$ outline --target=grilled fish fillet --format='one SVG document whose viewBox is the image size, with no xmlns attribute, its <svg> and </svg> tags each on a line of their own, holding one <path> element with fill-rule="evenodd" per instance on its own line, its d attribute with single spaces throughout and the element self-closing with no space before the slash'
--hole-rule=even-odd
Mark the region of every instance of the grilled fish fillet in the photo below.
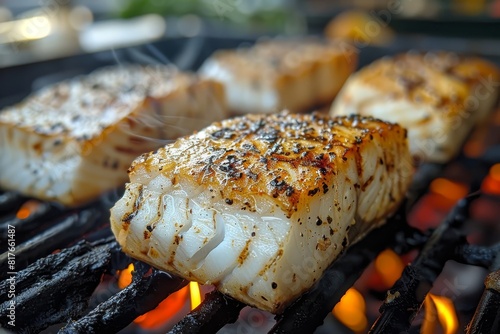
<svg viewBox="0 0 500 334">
<path fill-rule="evenodd" d="M 218 51 L 205 62 L 199 72 L 203 76 L 215 79 L 223 83 L 226 89 L 229 109 L 234 112 L 239 114 L 260 112 L 265 113 L 277 112 L 285 108 L 294 112 L 307 110 L 322 104 L 330 104 L 348 77 L 355 70 L 357 63 L 356 52 L 346 53 L 342 46 L 334 43 L 322 43 L 311 40 L 295 41 L 275 40 L 266 42 L 261 42 L 252 47 L 243 49 Z"/>
<path fill-rule="evenodd" d="M 125 67 L 113 67 L 101 69 L 86 76 L 56 84 L 33 94 L 20 104 L 0 111 L 0 188 L 19 191 L 24 194 L 46 200 L 57 201 L 66 205 L 77 205 L 93 199 L 104 192 L 124 184 L 127 179 L 126 170 L 137 156 L 165 144 L 164 139 L 175 139 L 226 117 L 225 99 L 222 85 L 210 80 L 200 79 L 193 75 L 181 73 L 165 66 L 147 67 L 130 65 Z"/>
<path fill-rule="evenodd" d="M 111 227 L 122 249 L 131 256 L 174 274 L 205 284 L 214 284 L 220 291 L 248 304 L 277 314 L 297 296 L 312 286 L 346 246 L 381 224 L 397 207 L 403 198 L 413 169 L 403 127 L 369 118 L 355 117 L 328 118 L 319 114 L 308 115 L 281 113 L 271 115 L 249 115 L 216 123 L 197 133 L 136 159 L 129 170 L 130 181 L 123 196 L 111 210 Z"/>
<path fill-rule="evenodd" d="M 475 57 L 464 58 L 448 52 L 422 54 L 410 53 L 397 55 L 393 58 L 383 58 L 364 68 L 350 77 L 334 102 L 331 109 L 331 115 L 347 115 L 353 113 L 372 116 L 392 122 L 396 122 L 408 129 L 409 142 L 411 153 L 419 160 L 435 162 L 446 162 L 457 154 L 465 138 L 475 124 L 484 120 L 497 101 L 500 76 L 497 67 L 486 61 Z"/>
</svg>

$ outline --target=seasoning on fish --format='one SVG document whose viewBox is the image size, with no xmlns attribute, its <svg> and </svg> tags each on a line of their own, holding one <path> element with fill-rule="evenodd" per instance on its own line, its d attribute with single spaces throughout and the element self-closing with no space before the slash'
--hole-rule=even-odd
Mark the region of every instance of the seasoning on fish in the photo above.
<svg viewBox="0 0 500 334">
<path fill-rule="evenodd" d="M 493 64 L 475 57 L 462 57 L 450 52 L 431 52 L 427 53 L 409 53 L 383 58 L 364 68 L 350 77 L 332 105 L 331 114 L 336 115 L 360 114 L 398 123 L 408 129 L 410 151 L 418 160 L 442 163 L 448 161 L 458 153 L 467 135 L 473 126 L 483 121 L 497 102 L 500 77 L 498 70 Z"/>
<path fill-rule="evenodd" d="M 213 284 L 222 292 L 250 305 L 276 313 L 313 285 L 344 249 L 383 222 L 400 204 L 408 187 L 413 170 L 404 129 L 398 125 L 358 116 L 332 118 L 316 113 L 307 115 L 283 113 L 268 115 L 249 115 L 215 123 L 201 131 L 136 159 L 129 170 L 130 181 L 123 196 L 111 210 L 111 227 L 124 252 L 133 257 L 179 276 L 205 284 Z"/>
<path fill-rule="evenodd" d="M 235 50 L 226 50 L 218 51 L 205 62 L 200 70 L 201 75 L 217 80 L 223 83 L 226 89 L 229 109 L 239 114 L 263 112 L 267 113 L 278 112 L 283 109 L 295 112 L 306 111 L 322 104 L 329 104 L 337 94 L 348 77 L 355 70 L 357 63 L 356 53 L 351 51 L 355 48 L 350 46 L 349 52 L 345 52 L 347 43 L 321 42 L 310 39 L 305 40 L 272 40 L 258 43 L 252 47 Z"/>
<path fill-rule="evenodd" d="M 199 79 L 195 75 L 182 73 L 165 66 L 129 66 L 110 67 L 98 70 L 89 75 L 58 83 L 34 93 L 18 105 L 0 111 L 0 188 L 18 191 L 26 195 L 46 200 L 57 201 L 65 205 L 78 205 L 96 198 L 104 192 L 120 186 L 128 180 L 126 170 L 137 156 L 165 144 L 165 139 L 172 140 L 208 125 L 214 121 L 227 117 L 223 87 L 218 83 L 211 80 Z"/>
</svg>

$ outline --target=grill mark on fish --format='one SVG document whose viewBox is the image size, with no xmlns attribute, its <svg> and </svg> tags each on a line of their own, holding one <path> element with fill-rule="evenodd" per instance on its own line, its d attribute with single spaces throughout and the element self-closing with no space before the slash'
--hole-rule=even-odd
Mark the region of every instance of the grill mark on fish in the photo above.
<svg viewBox="0 0 500 334">
<path fill-rule="evenodd" d="M 361 190 L 364 191 L 365 191 L 368 186 L 373 182 L 374 178 L 374 177 L 372 174 L 365 183 L 361 186 Z"/>
<path fill-rule="evenodd" d="M 134 202 L 134 204 L 132 210 L 123 216 L 121 220 L 122 220 L 122 226 L 125 231 L 127 231 L 132 219 L 136 216 L 142 204 L 143 198 L 143 193 L 144 185 L 140 185 L 138 189 L 139 194 Z"/>
<path fill-rule="evenodd" d="M 252 239 L 248 239 L 243 249 L 240 254 L 239 253 L 238 260 L 239 266 L 243 265 L 243 264 L 247 258 L 249 254 L 249 244 L 251 243 Z"/>
</svg>

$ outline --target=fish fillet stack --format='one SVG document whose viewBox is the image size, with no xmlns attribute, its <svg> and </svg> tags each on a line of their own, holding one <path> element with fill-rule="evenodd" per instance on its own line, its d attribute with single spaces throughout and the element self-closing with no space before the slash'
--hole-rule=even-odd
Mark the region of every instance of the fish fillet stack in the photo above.
<svg viewBox="0 0 500 334">
<path fill-rule="evenodd" d="M 164 144 L 160 139 L 173 139 L 226 117 L 225 98 L 222 86 L 214 81 L 201 79 L 191 74 L 185 74 L 164 66 L 130 66 L 112 67 L 99 70 L 88 75 L 53 85 L 33 94 L 17 105 L 0 111 L 0 188 L 13 190 L 42 199 L 57 201 L 67 205 L 77 205 L 93 199 L 106 191 L 122 185 L 127 179 L 126 171 L 133 159 L 144 152 L 150 151 Z"/>
<path fill-rule="evenodd" d="M 296 297 L 311 287 L 346 247 L 383 222 L 401 203 L 410 181 L 413 170 L 404 128 L 394 124 L 357 116 L 333 118 L 318 114 L 307 115 L 280 113 L 271 115 L 249 115 L 216 123 L 195 134 L 180 139 L 152 153 L 145 154 L 136 159 L 129 170 L 130 181 L 123 196 L 111 210 L 111 227 L 122 249 L 131 256 L 187 279 L 214 285 L 222 292 L 243 302 L 277 314 Z"/>
<path fill-rule="evenodd" d="M 410 149 L 413 155 L 419 160 L 443 163 L 447 161 L 457 154 L 471 128 L 485 119 L 497 101 L 500 76 L 497 68 L 487 61 L 473 57 L 460 57 L 453 53 L 445 52 L 435 53 L 411 53 L 401 54 L 391 58 L 383 58 L 364 68 L 350 77 L 334 102 L 331 109 L 331 115 L 347 115 L 353 113 L 372 116 L 385 120 L 398 123 L 408 129 Z"/>
<path fill-rule="evenodd" d="M 229 110 L 240 114 L 247 113 L 266 113 L 277 112 L 284 109 L 295 112 L 307 110 L 332 101 L 348 77 L 355 70 L 357 63 L 356 53 L 344 50 L 340 44 L 332 43 L 323 43 L 313 40 L 292 41 L 288 40 L 273 40 L 265 42 L 260 42 L 249 48 L 218 51 L 204 63 L 200 70 L 201 75 L 223 82 L 226 88 Z"/>
</svg>

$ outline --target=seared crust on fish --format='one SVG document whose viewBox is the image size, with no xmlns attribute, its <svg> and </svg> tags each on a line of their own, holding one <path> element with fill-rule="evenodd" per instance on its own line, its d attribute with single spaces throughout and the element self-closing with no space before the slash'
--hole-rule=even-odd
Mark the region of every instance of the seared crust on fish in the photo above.
<svg viewBox="0 0 500 334">
<path fill-rule="evenodd" d="M 248 304 L 276 313 L 315 283 L 346 246 L 382 223 L 400 204 L 405 194 L 413 171 L 404 129 L 397 125 L 363 117 L 348 117 L 330 118 L 319 114 L 305 115 L 281 113 L 272 115 L 249 115 L 216 123 L 193 135 L 183 138 L 152 153 L 145 154 L 135 160 L 129 170 L 130 180 L 124 195 L 111 210 L 111 227 L 124 252 L 135 258 L 172 273 L 205 284 L 214 284 L 220 291 Z"/>
<path fill-rule="evenodd" d="M 364 68 L 351 76 L 330 109 L 332 115 L 348 115 L 353 113 L 375 117 L 400 124 L 408 129 L 410 149 L 413 155 L 420 160 L 436 162 L 446 162 L 457 154 L 465 138 L 475 124 L 484 120 L 497 101 L 500 76 L 497 68 L 487 61 L 473 57 L 460 57 L 454 53 L 444 52 L 435 53 L 411 53 L 401 54 L 391 58 L 383 58 Z"/>
<path fill-rule="evenodd" d="M 321 42 L 313 40 L 292 41 L 288 40 L 274 40 L 258 43 L 252 47 L 235 50 L 226 50 L 218 51 L 205 62 L 200 70 L 201 75 L 220 81 L 225 85 L 230 110 L 239 114 L 260 112 L 265 113 L 277 112 L 284 109 L 295 112 L 307 110 L 320 105 L 330 103 L 337 94 L 348 77 L 355 70 L 357 63 L 356 52 L 347 53 L 339 44 L 332 42 Z"/>
<path fill-rule="evenodd" d="M 33 94 L 16 106 L 5 109 L 0 114 L 0 188 L 18 191 L 26 195 L 46 200 L 57 201 L 67 205 L 77 205 L 94 199 L 104 192 L 124 184 L 127 179 L 126 170 L 138 155 L 164 145 L 163 139 L 175 139 L 225 117 L 225 99 L 222 85 L 213 81 L 200 79 L 190 74 L 185 74 L 164 66 L 126 66 L 101 69 L 89 75 L 56 84 Z"/>
</svg>

